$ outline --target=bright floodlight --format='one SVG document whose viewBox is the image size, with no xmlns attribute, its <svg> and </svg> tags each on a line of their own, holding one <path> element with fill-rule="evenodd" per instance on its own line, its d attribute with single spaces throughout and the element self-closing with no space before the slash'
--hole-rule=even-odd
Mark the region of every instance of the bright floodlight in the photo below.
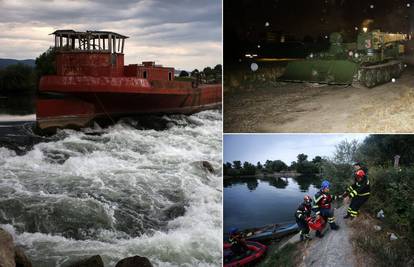
<svg viewBox="0 0 414 267">
<path fill-rule="evenodd" d="M 368 30 L 368 28 L 367 27 L 363 27 L 363 32 L 367 32 Z"/>
</svg>

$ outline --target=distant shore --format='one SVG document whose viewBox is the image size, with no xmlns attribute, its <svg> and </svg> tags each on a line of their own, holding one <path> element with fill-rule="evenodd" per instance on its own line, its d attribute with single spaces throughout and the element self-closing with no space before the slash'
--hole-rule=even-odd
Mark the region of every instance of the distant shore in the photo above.
<svg viewBox="0 0 414 267">
<path fill-rule="evenodd" d="M 305 174 L 303 174 L 293 171 L 289 171 L 285 172 L 277 172 L 269 174 L 260 173 L 253 175 L 245 175 L 229 176 L 227 175 L 223 176 L 224 181 L 225 180 L 236 179 L 243 178 L 241 179 L 248 178 L 291 178 L 300 176 Z"/>
</svg>

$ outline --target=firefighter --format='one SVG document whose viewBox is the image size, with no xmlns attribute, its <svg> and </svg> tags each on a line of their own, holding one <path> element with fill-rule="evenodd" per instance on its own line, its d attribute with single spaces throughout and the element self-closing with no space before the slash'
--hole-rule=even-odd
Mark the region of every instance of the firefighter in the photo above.
<svg viewBox="0 0 414 267">
<path fill-rule="evenodd" d="M 300 240 L 302 241 L 308 239 L 310 240 L 309 230 L 310 230 L 306 219 L 311 216 L 312 206 L 312 201 L 310 196 L 306 195 L 305 194 L 304 200 L 299 206 L 295 214 L 296 221 L 300 229 Z"/>
<path fill-rule="evenodd" d="M 331 206 L 331 204 L 333 200 L 333 198 L 329 192 L 330 186 L 330 185 L 329 181 L 325 180 L 322 183 L 321 189 L 315 194 L 313 202 L 313 209 L 316 213 L 316 214 L 321 216 L 325 219 L 324 220 L 328 222 L 332 230 L 337 230 L 340 228 L 339 227 L 335 222 L 334 212 Z M 324 237 L 323 236 L 320 231 L 316 231 L 316 236 L 320 237 Z"/>
<path fill-rule="evenodd" d="M 370 193 L 370 188 L 369 181 L 367 175 L 367 168 L 363 167 L 361 163 L 358 162 L 353 164 L 354 170 L 355 170 L 353 175 L 354 177 L 354 183 L 348 187 L 346 191 L 343 195 L 344 198 L 348 196 L 352 199 L 344 219 L 350 218 L 352 219 L 358 216 L 360 207 L 369 199 Z"/>
<path fill-rule="evenodd" d="M 228 240 L 231 245 L 231 249 L 233 253 L 237 256 L 242 255 L 248 251 L 247 245 L 245 241 L 242 237 L 240 233 L 238 233 L 238 228 L 231 228 L 230 231 L 230 236 Z"/>
</svg>

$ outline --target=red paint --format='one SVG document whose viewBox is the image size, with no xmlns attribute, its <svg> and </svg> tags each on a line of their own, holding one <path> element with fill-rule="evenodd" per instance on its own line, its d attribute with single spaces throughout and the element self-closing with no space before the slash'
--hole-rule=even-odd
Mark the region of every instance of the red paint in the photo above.
<svg viewBox="0 0 414 267">
<path fill-rule="evenodd" d="M 56 58 L 56 75 L 48 75 L 41 78 L 39 85 L 40 96 L 37 102 L 37 119 L 39 128 L 58 127 L 65 127 L 69 125 L 83 126 L 97 118 L 106 117 L 111 119 L 121 116 L 139 114 L 169 114 L 176 113 L 189 114 L 203 110 L 221 107 L 222 97 L 222 84 L 204 85 L 196 86 L 190 82 L 174 81 L 174 68 L 163 67 L 152 62 L 124 66 L 124 55 L 120 53 L 111 53 L 103 51 L 73 51 L 60 51 Z"/>
</svg>

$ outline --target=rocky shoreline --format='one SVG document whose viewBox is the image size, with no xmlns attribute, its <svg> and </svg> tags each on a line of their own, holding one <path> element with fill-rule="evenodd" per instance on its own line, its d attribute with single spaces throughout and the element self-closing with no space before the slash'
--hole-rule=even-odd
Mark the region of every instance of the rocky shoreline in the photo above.
<svg viewBox="0 0 414 267">
<path fill-rule="evenodd" d="M 21 248 L 17 247 L 14 243 L 13 236 L 4 229 L 0 228 L 0 267 L 32 267 L 32 264 L 29 258 L 25 254 Z M 139 256 L 136 256 L 125 258 L 121 260 L 117 263 L 115 267 L 152 267 L 152 265 L 148 258 Z M 95 255 L 85 259 L 69 265 L 66 267 L 104 267 L 103 261 L 100 255 Z"/>
</svg>

